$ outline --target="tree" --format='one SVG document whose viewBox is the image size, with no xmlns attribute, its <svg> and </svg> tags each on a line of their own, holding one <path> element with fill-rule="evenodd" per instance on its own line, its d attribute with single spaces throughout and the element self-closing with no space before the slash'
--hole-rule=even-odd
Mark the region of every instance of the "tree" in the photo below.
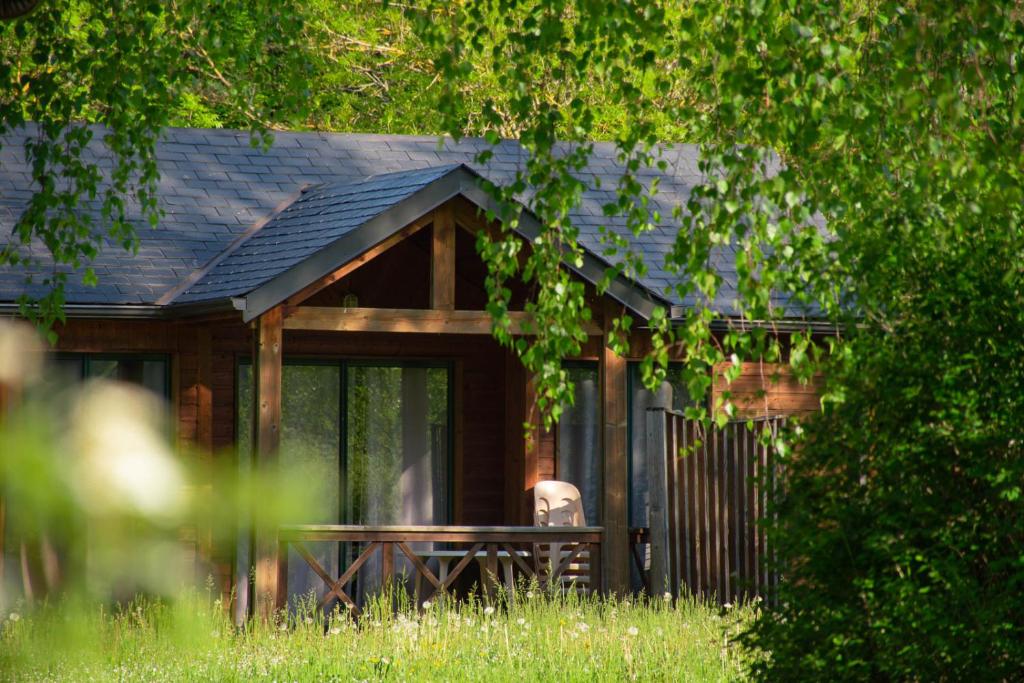
<svg viewBox="0 0 1024 683">
<path fill-rule="evenodd" d="M 26 248 L 40 242 L 52 260 L 53 270 L 43 278 L 51 290 L 40 302 L 22 301 L 22 310 L 47 326 L 63 316 L 63 286 L 67 266 L 84 269 L 85 282 L 96 282 L 88 263 L 107 242 L 132 250 L 138 239 L 130 217 L 134 210 L 154 225 L 159 221 L 155 144 L 162 128 L 170 123 L 178 105 L 197 89 L 248 122 L 257 144 L 269 123 L 289 120 L 302 114 L 309 52 L 300 38 L 304 24 L 303 6 L 296 2 L 213 3 L 201 0 L 178 0 L 174 2 L 53 0 L 42 3 L 29 14 L 0 26 L 0 136 L 30 121 L 36 128 L 25 151 L 33 171 L 34 191 L 7 245 L 0 252 L 0 265 L 32 265 L 35 261 Z M 109 176 L 83 151 L 98 133 L 113 162 Z M 89 203 L 102 215 L 103 225 L 94 224 L 90 214 L 78 208 Z"/>
<path fill-rule="evenodd" d="M 627 166 L 608 214 L 625 214 L 636 236 L 651 226 L 645 201 L 657 189 L 638 182 L 636 169 L 659 162 L 658 145 L 667 129 L 703 146 L 703 181 L 676 214 L 679 234 L 665 267 L 680 276 L 674 294 L 698 302 L 671 325 L 662 311 L 651 320 L 657 332 L 648 381 L 663 373 L 669 344 L 683 351 L 690 390 L 703 393 L 711 366 L 725 360 L 786 358 L 802 375 L 827 370 L 826 413 L 789 435 L 789 495 L 770 530 L 786 578 L 778 608 L 765 610 L 746 641 L 772 654 L 759 670 L 765 679 L 796 678 L 816 670 L 854 679 L 935 677 L 1005 679 L 1024 666 L 1024 646 L 1020 632 L 1022 557 L 1021 358 L 1024 136 L 1020 55 L 1024 53 L 1024 10 L 1019 3 L 861 0 L 839 2 L 774 0 L 697 2 L 682 8 L 659 2 L 601 3 L 584 0 L 477 0 L 466 3 L 450 24 L 423 26 L 433 44 L 444 46 L 445 124 L 452 134 L 516 130 L 531 157 L 516 187 L 490 190 L 502 200 L 531 184 L 543 230 L 521 273 L 538 287 L 539 335 L 515 345 L 553 406 L 568 395 L 556 359 L 578 343 L 583 291 L 570 285 L 558 264 L 578 254 L 577 232 L 568 217 L 581 192 L 574 174 L 585 162 L 598 108 L 579 92 L 591 83 L 621 107 L 622 125 L 616 141 Z M 814 344 L 807 333 L 787 338 L 741 325 L 714 335 L 710 324 L 727 312 L 715 302 L 721 280 L 711 256 L 723 244 L 735 246 L 738 287 L 735 308 L 745 320 L 774 321 L 797 310 L 834 324 L 837 334 Z M 478 69 L 491 71 L 509 101 L 485 103 L 483 120 L 469 121 L 457 106 L 459 83 Z M 519 271 L 511 235 L 481 245 L 490 267 L 493 309 L 502 312 L 502 282 Z M 617 263 L 608 276 L 645 267 L 620 236 L 606 236 Z M 552 83 L 565 84 L 565 97 L 555 100 L 546 95 Z M 579 144 L 567 152 L 557 142 L 560 134 Z M 500 49 L 487 49 L 489 35 L 500 35 Z"/>
</svg>

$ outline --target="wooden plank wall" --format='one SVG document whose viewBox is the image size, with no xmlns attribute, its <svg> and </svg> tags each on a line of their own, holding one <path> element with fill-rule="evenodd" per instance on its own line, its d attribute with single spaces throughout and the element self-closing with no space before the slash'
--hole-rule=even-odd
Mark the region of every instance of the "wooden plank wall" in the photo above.
<svg viewBox="0 0 1024 683">
<path fill-rule="evenodd" d="M 714 407 L 718 398 L 726 391 L 731 392 L 731 399 L 737 410 L 736 418 L 763 417 L 781 415 L 803 415 L 820 410 L 820 395 L 824 380 L 818 376 L 806 385 L 800 383 L 788 365 L 753 362 L 744 362 L 742 366 L 742 374 L 730 384 L 725 380 L 724 371 L 729 365 L 721 365 L 716 368 L 711 400 Z"/>
</svg>

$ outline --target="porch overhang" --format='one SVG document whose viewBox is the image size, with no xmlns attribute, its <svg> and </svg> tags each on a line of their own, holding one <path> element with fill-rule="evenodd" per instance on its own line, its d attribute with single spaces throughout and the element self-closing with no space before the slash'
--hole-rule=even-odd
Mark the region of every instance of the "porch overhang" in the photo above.
<svg viewBox="0 0 1024 683">
<path fill-rule="evenodd" d="M 361 255 L 408 226 L 422 220 L 433 211 L 457 197 L 461 197 L 485 213 L 499 214 L 501 208 L 496 200 L 480 187 L 481 176 L 465 165 L 459 165 L 365 222 L 357 229 L 349 231 L 328 245 L 254 289 L 232 299 L 235 307 L 241 311 L 244 322 L 250 322 Z M 620 303 L 640 318 L 649 319 L 654 308 L 668 303 L 652 296 L 648 290 L 618 274 L 612 279 L 604 293 Z M 592 285 L 598 286 L 610 266 L 588 251 L 584 251 L 582 265 L 565 263 L 565 267 Z M 526 240 L 533 240 L 541 231 L 541 222 L 527 209 L 519 204 L 516 232 Z"/>
</svg>

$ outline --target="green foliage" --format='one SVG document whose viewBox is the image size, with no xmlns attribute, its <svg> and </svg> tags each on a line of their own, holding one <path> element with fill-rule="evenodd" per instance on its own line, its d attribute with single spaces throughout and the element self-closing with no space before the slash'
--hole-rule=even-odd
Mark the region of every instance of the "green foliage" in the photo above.
<svg viewBox="0 0 1024 683">
<path fill-rule="evenodd" d="M 787 359 L 801 377 L 829 371 L 828 415 L 812 425 L 788 476 L 792 492 L 773 531 L 787 580 L 782 608 L 759 621 L 748 642 L 773 654 L 759 671 L 766 680 L 805 679 L 807 671 L 853 678 L 1009 679 L 1021 667 L 1021 594 L 1020 425 L 1021 290 L 1024 231 L 1023 21 L 1019 4 L 978 0 L 971 2 L 820 1 L 695 2 L 680 10 L 657 2 L 599 3 L 584 0 L 478 1 L 466 4 L 458 22 L 435 28 L 434 40 L 447 45 L 446 85 L 479 68 L 492 70 L 511 100 L 488 108 L 481 126 L 460 117 L 455 103 L 443 109 L 450 132 L 515 129 L 531 154 L 521 180 L 537 187 L 536 210 L 545 226 L 523 274 L 541 290 L 537 301 L 553 317 L 521 354 L 532 370 L 542 371 L 554 350 L 572 346 L 579 292 L 558 292 L 557 255 L 572 258 L 579 246 L 566 213 L 580 198 L 574 174 L 585 161 L 596 108 L 580 97 L 564 107 L 541 96 L 545 82 L 559 81 L 572 91 L 593 74 L 612 74 L 594 82 L 625 108 L 618 143 L 627 169 L 609 212 L 625 214 L 635 235 L 649 229 L 645 201 L 657 188 L 639 182 L 635 170 L 658 162 L 659 116 L 669 116 L 690 141 L 703 144 L 702 181 L 676 215 L 680 230 L 665 268 L 680 277 L 674 293 L 698 302 L 670 325 L 663 311 L 650 322 L 656 332 L 647 381 L 657 381 L 673 344 L 685 355 L 684 376 L 692 389 L 706 388 L 708 367 L 724 361 Z M 787 313 L 806 313 L 836 326 L 829 340 L 770 334 L 771 324 Z M 731 245 L 738 278 L 736 295 L 723 291 L 713 255 L 721 245 Z M 724 333 L 711 333 L 730 305 L 743 319 L 768 321 L 768 330 L 737 324 Z M 560 378 L 541 371 L 542 394 L 562 397 Z M 490 33 L 503 36 L 500 53 L 481 48 Z M 644 266 L 627 252 L 619 260 L 624 273 Z M 567 151 L 554 140 L 566 130 L 580 145 Z M 497 282 L 516 271 L 491 268 Z"/>
<path fill-rule="evenodd" d="M 843 391 L 843 399 L 807 425 L 796 454 L 786 459 L 786 492 L 767 531 L 780 559 L 779 606 L 762 614 L 744 640 L 769 656 L 758 667 L 762 680 L 1014 680 L 1024 668 L 1024 498 L 1024 367 L 1019 344 L 1024 335 L 1024 302 L 1019 281 L 1007 282 L 1002 271 L 989 266 L 997 255 L 980 244 L 978 250 L 965 250 L 956 261 L 938 264 L 930 290 L 922 294 L 920 314 L 891 332 L 865 335 L 831 371 L 832 384 Z M 972 279 L 957 276 L 971 271 Z"/>
<path fill-rule="evenodd" d="M 138 214 L 156 226 L 160 217 L 156 197 L 158 176 L 153 147 L 161 129 L 170 122 L 175 104 L 182 99 L 184 108 L 200 109 L 186 93 L 200 81 L 227 107 L 244 115 L 255 132 L 263 129 L 267 120 L 286 120 L 304 107 L 305 47 L 298 39 L 304 22 L 296 2 L 213 3 L 200 0 L 180 0 L 173 2 L 55 0 L 42 3 L 31 14 L 0 26 L 0 135 L 32 121 L 36 132 L 25 149 L 36 188 L 9 241 L 0 252 L 0 265 L 30 265 L 36 262 L 28 247 L 40 242 L 57 265 L 84 269 L 83 281 L 96 284 L 88 263 L 106 245 L 134 250 L 138 239 L 130 218 Z M 63 316 L 63 285 L 67 277 L 67 268 L 53 268 L 42 280 L 51 290 L 40 303 L 23 298 L 21 312 L 38 318 L 46 326 Z M 103 135 L 103 150 L 113 161 L 111 172 L 104 174 L 94 156 L 83 152 L 98 132 Z M 97 209 L 102 221 L 97 225 L 81 205 Z M 226 80 L 223 69 L 229 69 L 238 78 Z M 103 124 L 103 129 L 88 127 L 89 122 Z"/>
<path fill-rule="evenodd" d="M 138 602 L 107 614 L 93 607 L 66 605 L 43 613 L 0 616 L 0 670 L 19 680 L 163 681 L 336 680 L 511 681 L 534 680 L 588 681 L 647 680 L 732 681 L 743 679 L 744 654 L 728 641 L 753 616 L 749 605 L 724 611 L 692 600 L 673 605 L 662 601 L 621 602 L 527 593 L 524 589 L 512 605 L 487 608 L 478 602 L 437 601 L 421 614 L 407 605 L 396 615 L 387 605 L 372 604 L 358 624 L 342 614 L 325 623 L 321 613 L 298 612 L 281 624 L 253 622 L 240 631 L 230 623 L 219 600 L 208 602 L 191 595 L 171 603 Z"/>
</svg>

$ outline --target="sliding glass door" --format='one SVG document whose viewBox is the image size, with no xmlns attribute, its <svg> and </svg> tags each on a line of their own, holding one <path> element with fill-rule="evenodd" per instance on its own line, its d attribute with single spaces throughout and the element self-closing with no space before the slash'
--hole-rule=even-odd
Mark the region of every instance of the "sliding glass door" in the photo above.
<svg viewBox="0 0 1024 683">
<path fill-rule="evenodd" d="M 448 369 L 439 367 L 360 365 L 350 364 L 346 369 L 346 441 L 344 471 L 346 479 L 345 522 L 355 524 L 378 525 L 400 524 L 405 525 L 442 524 L 448 521 L 449 384 Z"/>
<path fill-rule="evenodd" d="M 450 421 L 450 369 L 445 365 L 342 361 L 318 362 L 286 362 L 282 377 L 282 416 L 279 466 L 299 474 L 311 486 L 302 519 L 284 520 L 296 524 L 324 524 L 401 525 L 444 524 L 449 521 Z M 243 472 L 250 467 L 251 451 L 252 371 L 248 363 L 239 364 L 237 413 L 239 460 Z M 324 596 L 326 587 L 293 550 L 289 558 L 289 592 L 293 601 L 304 595 Z M 315 544 L 309 548 L 323 567 L 334 576 L 339 576 L 353 549 L 338 548 L 333 544 Z M 247 578 L 252 562 L 249 529 L 241 530 L 236 573 L 240 580 L 238 595 L 249 594 Z M 360 575 L 373 576 L 372 566 Z"/>
<path fill-rule="evenodd" d="M 597 364 L 578 362 L 564 365 L 574 386 L 574 400 L 572 405 L 565 406 L 557 428 L 556 478 L 573 484 L 580 490 L 584 511 L 585 520 L 588 525 L 600 525 L 600 500 L 602 489 L 602 471 L 600 417 L 600 396 Z"/>
</svg>

